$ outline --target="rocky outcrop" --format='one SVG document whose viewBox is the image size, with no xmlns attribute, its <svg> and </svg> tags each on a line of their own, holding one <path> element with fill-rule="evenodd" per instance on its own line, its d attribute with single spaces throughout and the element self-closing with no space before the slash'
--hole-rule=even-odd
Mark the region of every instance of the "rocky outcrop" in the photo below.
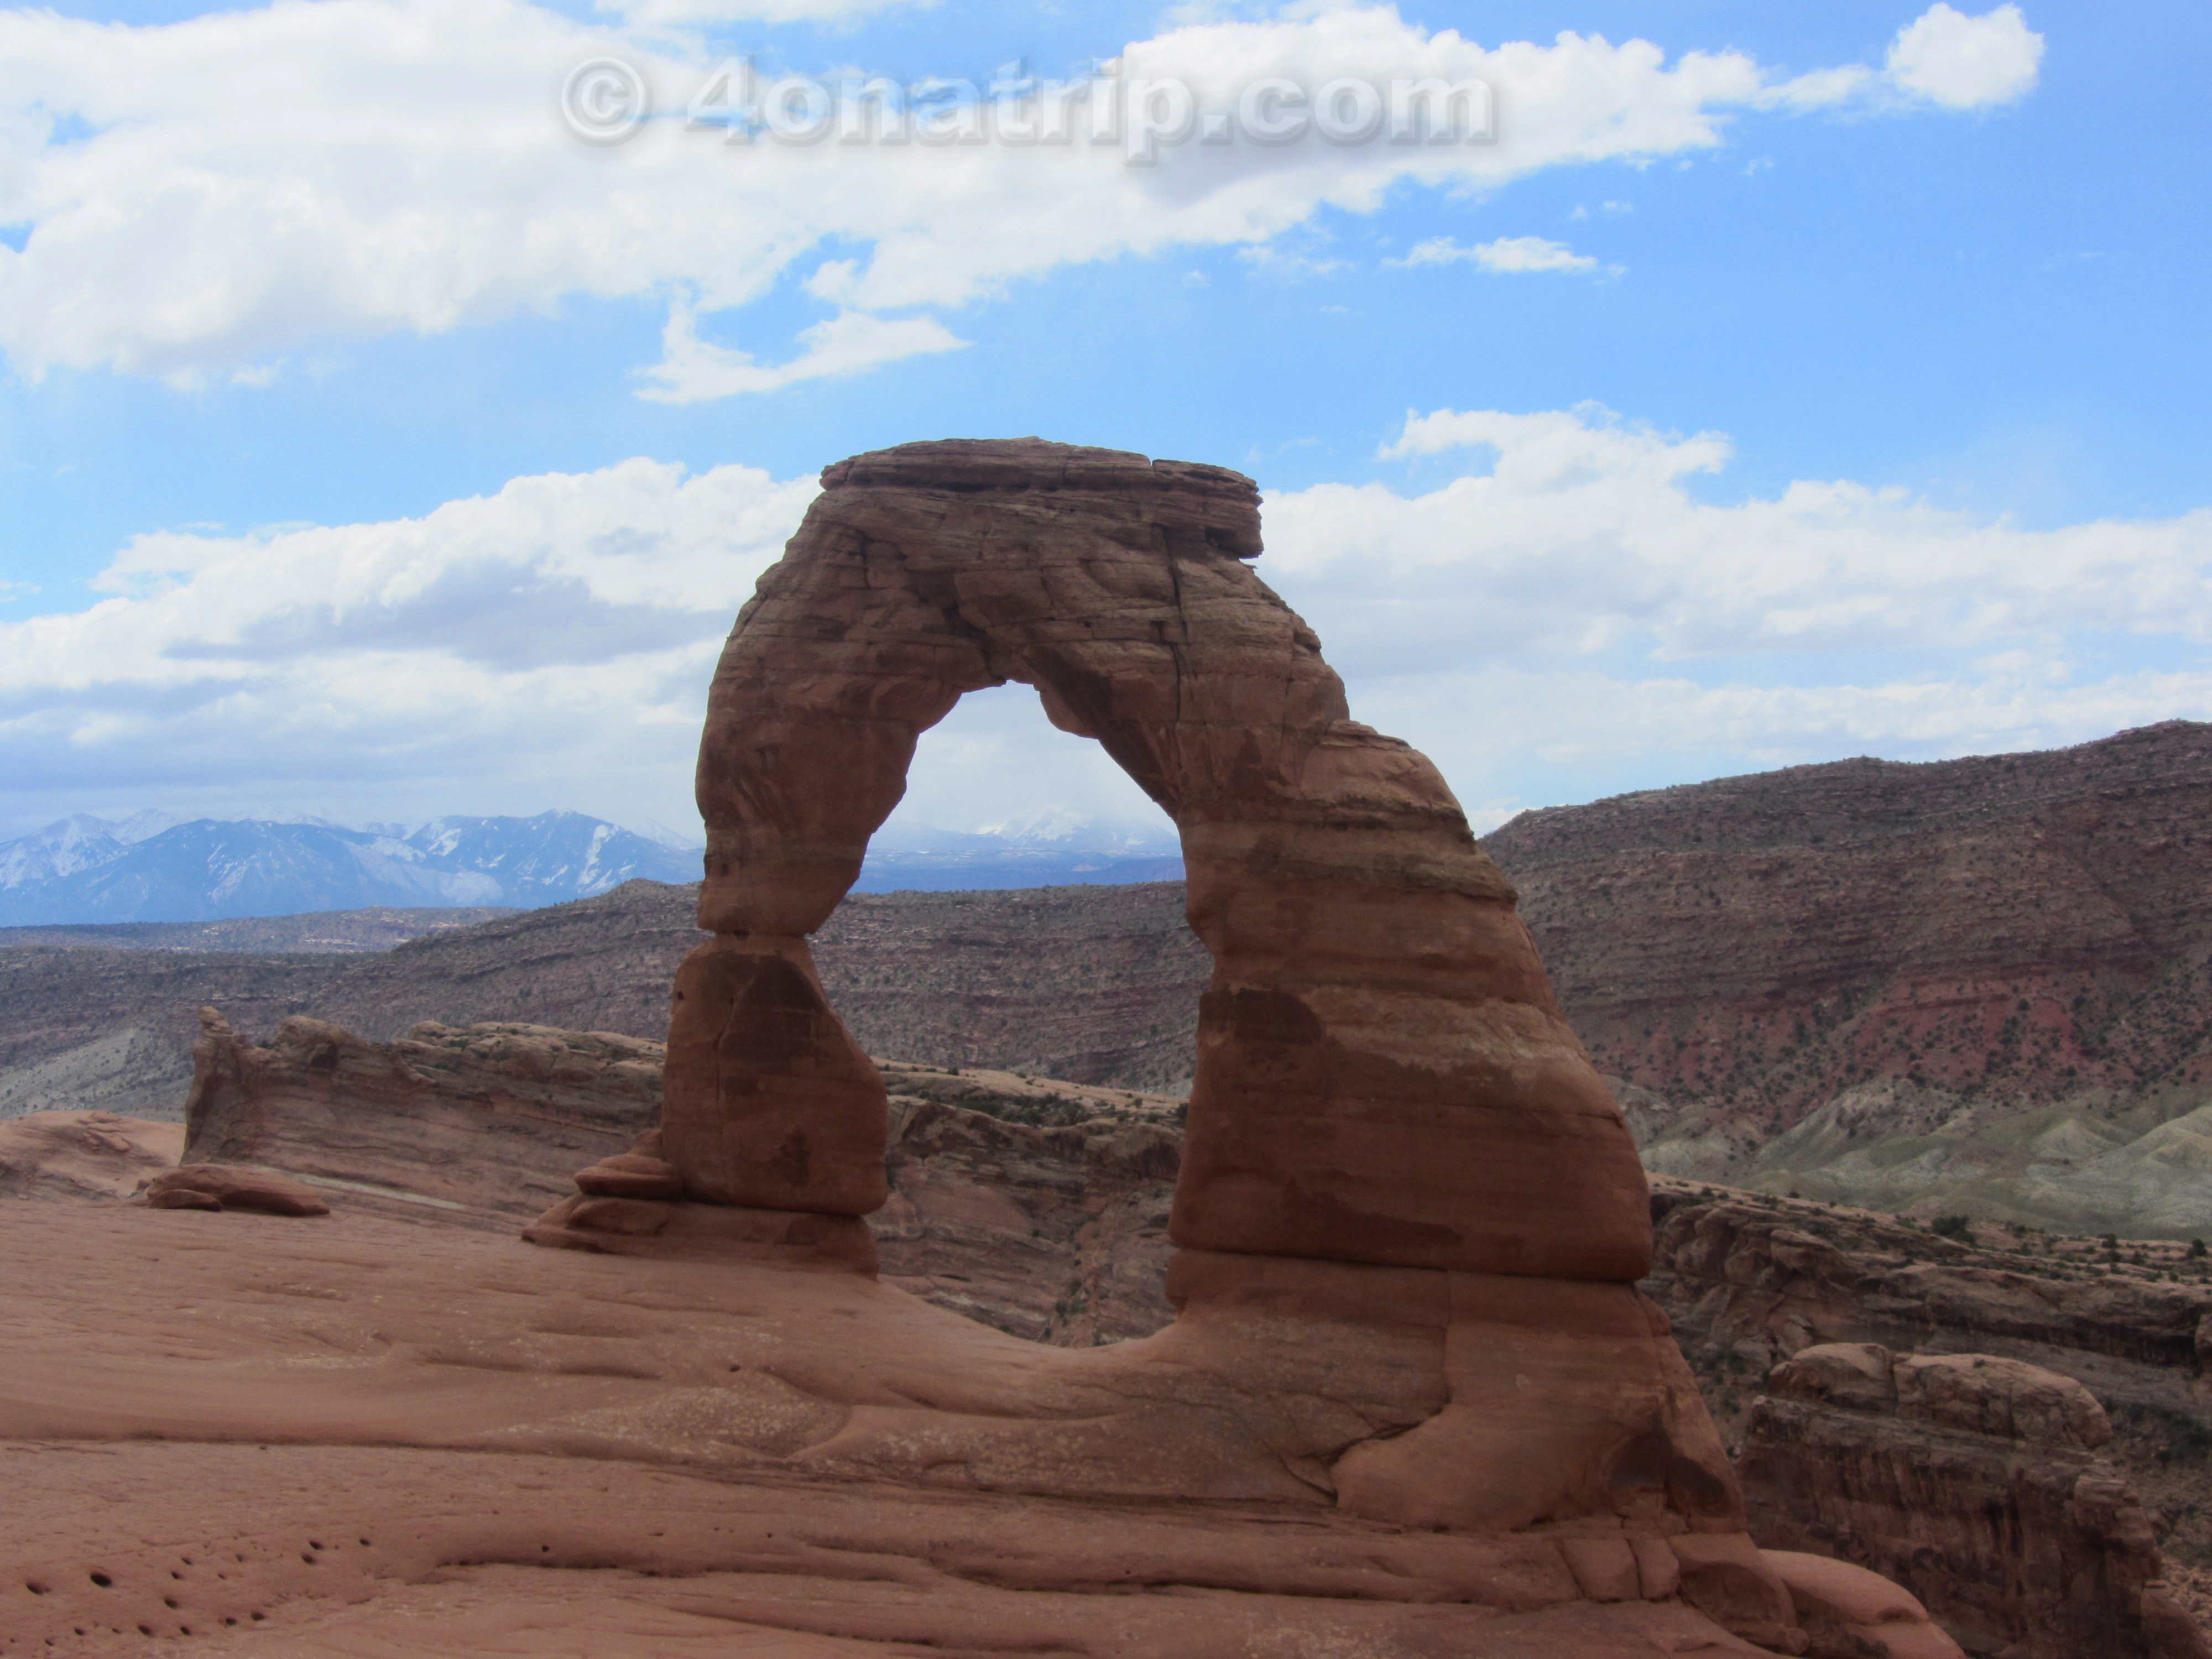
<svg viewBox="0 0 2212 1659">
<path fill-rule="evenodd" d="M 1975 1354 L 1900 1356 L 1873 1343 L 1808 1346 L 1773 1371 L 1751 1418 L 1741 1468 L 1756 1532 L 1770 1546 L 1844 1557 L 1909 1587 L 1971 1653 L 2014 1659 L 2204 1659 L 2212 1650 L 2166 1586 L 2151 1526 L 2133 1489 L 2094 1454 L 2112 1438 L 2105 1411 L 2080 1382 L 2018 1360 Z"/>
<path fill-rule="evenodd" d="M 371 1043 L 329 1022 L 297 1015 L 283 1020 L 264 1048 L 243 1040 L 215 1009 L 203 1009 L 186 1116 L 188 1161 L 267 1166 L 383 1207 L 386 1212 L 506 1230 L 562 1194 L 579 1161 L 623 1150 L 652 1122 L 659 1103 L 660 1045 L 615 1035 L 504 1024 L 459 1029 L 425 1023 L 392 1043 Z"/>
<path fill-rule="evenodd" d="M 1889 1215 L 1658 1178 L 1653 1181 L 1656 1284 L 1684 1322 L 1734 1340 L 1751 1334 L 1775 1342 L 1908 1338 L 1907 1346 L 1941 1332 L 1951 1341 L 2014 1342 L 2080 1352 L 2187 1376 L 2201 1369 L 2212 1339 L 2199 1339 L 2212 1312 L 2212 1281 L 2182 1282 L 2130 1271 L 2106 1271 L 2103 1259 L 2080 1253 L 2090 1242 L 1990 1229 L 1988 1243 L 1961 1243 Z"/>
<path fill-rule="evenodd" d="M 1171 1249 L 1166 1234 L 1182 1138 L 1172 1126 L 1140 1118 L 1095 1119 L 1056 1127 L 1018 1123 L 958 1106 L 893 1093 L 889 1202 L 870 1219 L 889 1279 L 943 1306 L 1028 1339 L 1079 1346 L 1151 1334 L 1173 1320 L 1164 1278 Z M 912 1076 L 894 1072 L 886 1079 L 895 1091 Z"/>
<path fill-rule="evenodd" d="M 2009 1246 L 1964 1244 L 1887 1216 L 1660 1179 L 1654 1182 L 1656 1263 L 1648 1287 L 1669 1314 L 1693 1362 L 1755 1376 L 1808 1346 L 1841 1341 L 1875 1342 L 1904 1351 L 1961 1351 L 2002 1353 L 2075 1377 L 2103 1396 L 2142 1410 L 2199 1417 L 2204 1410 L 2196 1389 L 2212 1351 L 2212 1279 L 2163 1278 L 2085 1253 L 2091 1242 L 1994 1233 Z"/>
<path fill-rule="evenodd" d="M 2098 1241 L 1984 1228 L 1977 1243 L 1946 1238 L 1887 1215 L 1656 1179 L 1656 1268 L 1644 1286 L 1666 1311 L 1728 1442 L 1741 1449 L 1761 1380 L 1771 1367 L 1814 1345 L 1868 1342 L 1918 1355 L 1979 1354 L 2025 1362 L 2078 1382 L 2102 1404 L 2116 1430 L 2105 1452 L 2141 1494 L 2169 1556 L 2193 1573 L 2212 1552 L 2212 1520 L 2202 1501 L 2212 1455 L 2212 1410 L 2204 1376 L 2212 1350 L 2212 1271 L 2178 1249 L 2155 1259 L 2136 1244 L 2124 1261 Z"/>
<path fill-rule="evenodd" d="M 38 1113 L 0 1121 L 0 1199 L 76 1200 L 127 1197 L 152 1176 L 176 1164 L 184 1139 L 181 1126 L 94 1111 Z"/>
<path fill-rule="evenodd" d="M 577 1182 L 600 1229 L 669 1224 L 648 1202 L 677 1195 L 678 1180 L 665 1160 L 621 1152 L 657 1122 L 662 1045 L 620 1036 L 498 1023 L 461 1028 L 425 1024 L 395 1042 L 368 1043 L 332 1023 L 295 1017 L 257 1046 L 211 1009 L 204 1014 L 191 1108 L 191 1158 L 281 1170 L 347 1207 L 427 1223 L 505 1231 L 561 1197 L 580 1155 L 605 1150 Z M 894 1128 L 886 1162 L 890 1200 L 873 1218 L 874 1244 L 840 1233 L 843 1261 L 879 1267 L 890 1282 L 994 1327 L 1029 1339 L 1077 1346 L 1152 1333 L 1174 1317 L 1162 1289 L 1169 1248 L 1164 1231 L 1181 1146 L 1174 1099 L 1128 1091 L 883 1061 Z M 121 1195 L 177 1160 L 184 1135 L 173 1126 L 136 1126 L 168 1139 L 165 1152 L 124 1162 L 100 1183 L 67 1189 Z M 90 1133 L 117 1142 L 122 1120 L 25 1120 L 63 1151 Z M 831 1241 L 820 1229 L 794 1243 L 778 1232 L 738 1242 L 815 1250 Z M 51 1147 L 35 1170 L 40 1182 L 58 1182 L 63 1167 Z M 33 1174 L 27 1150 L 17 1188 Z"/>
</svg>

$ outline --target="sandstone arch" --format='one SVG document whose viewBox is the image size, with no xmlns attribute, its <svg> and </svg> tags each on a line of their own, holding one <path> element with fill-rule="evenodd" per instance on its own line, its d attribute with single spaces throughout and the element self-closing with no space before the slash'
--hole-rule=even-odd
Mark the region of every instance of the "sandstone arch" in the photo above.
<svg viewBox="0 0 2212 1659">
<path fill-rule="evenodd" d="M 917 737 L 966 692 L 1016 679 L 1036 687 L 1056 726 L 1095 738 L 1176 820 L 1185 849 L 1190 924 L 1213 954 L 1173 1237 L 1190 1249 L 1621 1284 L 1646 1271 L 1650 1245 L 1646 1188 L 1625 1124 L 1561 1017 L 1507 884 L 1476 843 L 1442 778 L 1420 754 L 1354 721 L 1315 635 L 1249 568 L 1261 550 L 1257 489 L 1222 468 L 1027 441 L 919 443 L 834 465 L 802 527 L 741 612 L 714 677 L 696 781 L 709 841 L 700 923 L 716 935 L 684 965 L 672 1022 L 661 1146 L 690 1200 L 765 1210 L 858 1217 L 883 1202 L 884 1089 L 823 998 L 805 945 L 857 877 L 868 839 L 899 799 Z"/>
</svg>

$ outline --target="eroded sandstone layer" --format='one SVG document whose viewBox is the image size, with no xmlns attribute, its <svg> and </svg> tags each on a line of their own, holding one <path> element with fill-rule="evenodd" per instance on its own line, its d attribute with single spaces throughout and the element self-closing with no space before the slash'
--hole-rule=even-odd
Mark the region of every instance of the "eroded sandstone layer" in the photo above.
<svg viewBox="0 0 2212 1659">
<path fill-rule="evenodd" d="M 264 1045 L 242 1038 L 216 1009 L 202 1009 L 186 1109 L 187 1160 L 265 1165 L 380 1204 L 386 1214 L 423 1216 L 505 1231 L 562 1195 L 579 1162 L 619 1152 L 652 1123 L 659 1104 L 661 1044 L 617 1035 L 504 1023 L 457 1028 L 426 1022 L 391 1043 L 367 1042 L 340 1025 L 301 1015 L 283 1019 Z"/>
<path fill-rule="evenodd" d="M 1752 1417 L 1742 1468 L 1761 1536 L 1778 1547 L 1806 1548 L 1863 1564 L 1911 1586 L 1972 1652 L 2020 1659 L 2206 1659 L 2212 1649 L 2163 1580 L 2160 1553 L 2136 1492 L 2098 1453 L 2112 1437 L 2106 1413 L 2081 1383 L 2021 1361 L 1981 1354 L 1902 1356 L 1872 1343 L 1809 1346 L 1775 1370 Z"/>
</svg>

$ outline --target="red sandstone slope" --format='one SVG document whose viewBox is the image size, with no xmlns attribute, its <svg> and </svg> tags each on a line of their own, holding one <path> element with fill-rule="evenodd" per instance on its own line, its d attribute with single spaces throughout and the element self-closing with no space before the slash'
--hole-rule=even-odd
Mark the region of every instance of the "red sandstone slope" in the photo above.
<svg viewBox="0 0 2212 1659">
<path fill-rule="evenodd" d="M 1912 765 L 1862 760 L 1784 770 L 1522 814 L 1486 843 L 1514 878 L 1563 1000 L 1601 1067 L 1659 1093 L 1713 1098 L 1778 1128 L 1851 1083 L 1879 1076 L 1910 1077 L 1971 1096 L 2001 1091 L 2027 1101 L 2052 1101 L 2097 1087 L 2135 1095 L 2167 1086 L 2212 1085 L 2212 725 L 2174 721 L 2062 750 Z"/>
</svg>

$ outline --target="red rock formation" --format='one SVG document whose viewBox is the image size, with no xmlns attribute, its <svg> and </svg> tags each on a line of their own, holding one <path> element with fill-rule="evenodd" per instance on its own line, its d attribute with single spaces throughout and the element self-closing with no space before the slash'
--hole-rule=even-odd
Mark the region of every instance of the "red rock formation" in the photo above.
<svg viewBox="0 0 2212 1659">
<path fill-rule="evenodd" d="M 1183 1388 L 1329 1401 L 1261 1432 L 1276 1468 L 1349 1516 L 1490 1537 L 1554 1528 L 1572 1582 L 1590 1601 L 1683 1600 L 1743 1638 L 1802 1651 L 1791 1595 L 1749 1540 L 1723 1450 L 1662 1316 L 1635 1289 L 1650 1251 L 1646 1189 L 1622 1118 L 1561 1017 L 1513 899 L 1432 766 L 1352 720 L 1314 636 L 1245 567 L 1260 549 L 1250 481 L 1217 469 L 1029 441 L 913 445 L 834 465 L 798 535 L 740 615 L 713 681 L 697 781 L 709 839 L 699 921 L 715 934 L 678 972 L 660 1129 L 636 1154 L 672 1165 L 686 1199 L 663 1204 L 588 1195 L 639 1166 L 599 1164 L 578 1178 L 585 1192 L 527 1231 L 532 1241 L 629 1251 L 634 1237 L 751 1236 L 779 1217 L 854 1225 L 885 1197 L 886 1091 L 831 1011 L 807 945 L 859 873 L 868 838 L 897 803 L 917 738 L 968 691 L 1014 679 L 1036 686 L 1055 725 L 1096 738 L 1177 821 L 1184 843 L 1190 925 L 1213 957 L 1171 1229 L 1173 1326 L 1151 1338 L 1098 1351 L 1097 1383 L 1124 1401 Z M 1241 1470 L 1227 1486 L 1177 1419 L 1144 1413 L 1140 1434 L 1038 1423 L 1062 1412 L 1041 1377 L 948 1422 L 896 1408 L 854 1423 L 821 1449 L 849 1472 L 902 1481 L 937 1469 L 1045 1495 L 1290 1496 Z"/>
<path fill-rule="evenodd" d="M 1485 840 L 1515 882 L 1562 1000 L 1602 1070 L 1679 1103 L 1707 1103 L 1759 1140 L 1870 1079 L 1923 1083 L 1954 1097 L 2043 1104 L 2097 1089 L 2136 1100 L 2212 1080 L 2212 1037 L 2203 1020 L 2212 961 L 2212 725 L 2177 720 L 2061 750 L 1909 764 L 1861 759 L 1734 778 L 1522 814 Z"/>
<path fill-rule="evenodd" d="M 1626 1283 L 1641 1275 L 1649 1249 L 1641 1172 L 1619 1115 L 1564 1024 L 1504 881 L 1478 848 L 1442 779 L 1418 753 L 1353 722 L 1313 635 L 1245 566 L 1260 551 L 1256 490 L 1224 470 L 1030 441 L 911 445 L 833 465 L 804 526 L 740 616 L 713 684 L 698 776 L 709 842 L 699 920 L 717 935 L 678 975 L 662 1140 L 693 1195 L 713 1202 L 864 1213 L 882 1201 L 883 1096 L 827 1006 L 805 944 L 857 876 L 868 837 L 897 802 L 916 738 L 967 691 L 1016 679 L 1036 686 L 1056 725 L 1094 738 L 1177 819 L 1184 839 L 1191 925 L 1213 954 L 1174 1233 L 1184 1245 L 1384 1265 Z"/>
<path fill-rule="evenodd" d="M 1346 1593 L 1442 1604 L 1352 1632 L 1309 1614 L 1300 1626 L 1350 1650 L 1579 1654 L 1807 1650 L 1794 1593 L 1747 1534 L 1740 1492 L 1666 1320 L 1635 1287 L 1650 1257 L 1649 1198 L 1624 1122 L 1559 1013 L 1513 899 L 1431 766 L 1351 720 L 1313 636 L 1245 568 L 1259 550 L 1253 486 L 1221 470 L 1027 442 L 912 446 L 833 466 L 805 526 L 740 617 L 713 684 L 698 781 L 710 842 L 699 918 L 714 933 L 678 974 L 659 1128 L 624 1156 L 599 1158 L 529 1237 L 646 1261 L 550 1252 L 489 1273 L 491 1241 L 425 1259 L 365 1218 L 319 1272 L 295 1249 L 282 1288 L 310 1309 L 228 1322 L 159 1391 L 53 1334 L 113 1301 L 76 1295 L 21 1362 L 0 1365 L 0 1437 L 235 1437 L 586 1456 L 783 1486 L 797 1514 L 836 1487 L 871 1489 L 836 1547 L 907 1592 L 945 1533 L 967 1537 L 1016 1499 L 1052 1590 L 1219 1585 L 1221 1554 L 1140 1565 L 1072 1543 L 1047 1512 L 1152 1506 L 1238 1539 L 1243 1585 L 1312 1584 L 1281 1559 L 1285 1522 Z M 876 1282 L 863 1216 L 886 1196 L 887 1091 L 830 1007 L 807 949 L 899 795 L 917 735 L 969 690 L 1015 678 L 1036 685 L 1056 723 L 1097 738 L 1180 823 L 1193 928 L 1212 955 L 1166 1283 L 1176 1320 L 1149 1338 L 1077 1350 L 1013 1343 Z M 1094 1604 L 1000 1623 L 990 1645 L 1200 1656 L 1270 1650 L 1246 1610 L 1164 1642 Z M 249 1061 L 212 1028 L 193 1118 L 255 1132 Z M 866 1624 L 836 1608 L 835 1634 L 974 1648 L 981 1632 L 918 1612 L 908 1598 Z M 295 1021 L 287 1041 L 313 1071 L 345 1066 L 344 1034 Z M 821 1594 L 754 1594 L 787 1629 L 823 1630 Z M 220 1220 L 131 1212 L 143 1252 Z M 922 1494 L 968 1500 L 942 1527 L 914 1521 Z M 197 1298 L 207 1264 L 186 1259 L 163 1291 Z M 765 1577 L 763 1540 L 712 1557 Z M 666 1512 L 624 1486 L 625 1531 Z M 1923 1654 L 1954 1652 L 1925 1621 L 1899 1619 Z M 1547 1630 L 1502 1627 L 1519 1610 L 1547 1614 Z M 375 1252 L 374 1289 L 362 1298 L 360 1249 Z"/>
<path fill-rule="evenodd" d="M 458 1029 L 426 1023 L 391 1044 L 368 1043 L 338 1025 L 299 1015 L 283 1019 L 264 1048 L 243 1040 L 215 1009 L 203 1009 L 187 1112 L 185 1157 L 193 1162 L 263 1165 L 375 1204 L 384 1213 L 506 1230 L 562 1194 L 580 1158 L 617 1153 L 652 1122 L 659 1100 L 661 1044 L 623 1036 L 508 1024 Z"/>
<path fill-rule="evenodd" d="M 2079 1382 L 2022 1362 L 1987 1355 L 1897 1356 L 1874 1344 L 1809 1346 L 1775 1370 L 1753 1415 L 1741 1470 L 1759 1535 L 1773 1546 L 1843 1556 L 1909 1586 L 1971 1652 L 2019 1659 L 2204 1659 L 2212 1650 L 2162 1581 L 2159 1551 L 2136 1492 L 2094 1453 L 2112 1437 L 2105 1412 Z"/>
</svg>

